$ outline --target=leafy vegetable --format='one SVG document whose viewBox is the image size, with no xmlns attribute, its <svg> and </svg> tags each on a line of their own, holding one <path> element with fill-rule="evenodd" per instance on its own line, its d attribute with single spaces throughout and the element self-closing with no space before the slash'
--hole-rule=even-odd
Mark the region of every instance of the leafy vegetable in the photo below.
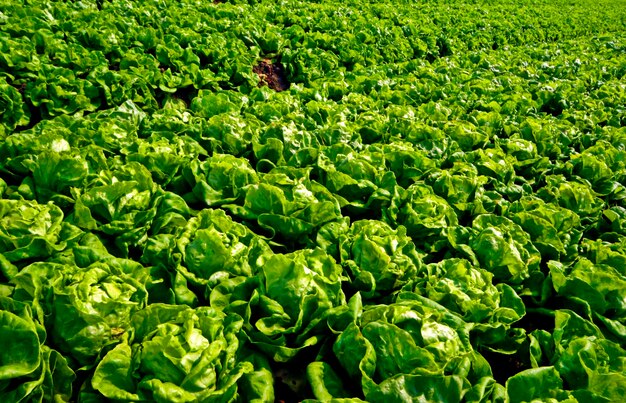
<svg viewBox="0 0 626 403">
<path fill-rule="evenodd" d="M 0 304 L 2 308 L 0 315 L 0 337 L 7 346 L 0 354 L 2 366 L 0 373 L 0 386 L 3 396 L 14 401 L 26 400 L 40 402 L 56 400 L 66 401 L 72 396 L 72 383 L 76 377 L 63 355 L 44 344 L 46 340 L 46 332 L 43 326 L 35 321 L 28 305 L 5 297 L 0 297 Z"/>
<path fill-rule="evenodd" d="M 420 256 L 412 241 L 407 235 L 404 227 L 399 227 L 395 230 L 380 221 L 368 220 L 362 220 L 354 222 L 346 234 L 339 236 L 340 253 L 343 265 L 347 267 L 353 279 L 351 285 L 361 291 L 363 296 L 385 295 L 399 289 L 405 284 L 415 279 L 422 268 Z"/>
<path fill-rule="evenodd" d="M 206 307 L 194 310 L 187 307 L 156 304 L 134 314 L 135 331 L 128 337 L 105 355 L 94 372 L 92 387 L 111 400 L 138 401 L 144 400 L 188 402 L 201 400 L 234 401 L 239 392 L 245 394 L 245 390 L 239 391 L 238 385 L 246 375 L 254 372 L 253 364 L 247 361 L 236 363 L 235 358 L 239 345 L 237 334 L 242 325 L 242 319 L 233 315 L 227 316 L 211 308 Z M 254 383 L 255 387 L 271 388 L 271 384 Z M 259 394 L 266 399 L 272 399 L 271 391 Z"/>
<path fill-rule="evenodd" d="M 300 1 L 85 0 L 70 2 L 0 0 L 0 338 L 6 346 L 0 354 L 0 397 L 9 402 L 80 402 L 129 401 L 228 402 L 267 401 L 615 402 L 626 396 L 626 137 L 625 124 L 626 8 L 617 0 L 550 2 L 545 0 L 465 1 Z"/>
<path fill-rule="evenodd" d="M 290 360 L 300 351 L 308 347 L 315 346 L 323 341 L 324 319 L 333 309 L 346 303 L 341 287 L 341 268 L 332 257 L 318 249 L 312 250 L 305 249 L 289 254 L 264 254 L 258 257 L 259 273 L 232 288 L 231 295 L 225 295 L 220 298 L 228 297 L 229 303 L 225 311 L 239 313 L 245 321 L 243 330 L 251 342 L 278 362 L 284 362 Z"/>
</svg>

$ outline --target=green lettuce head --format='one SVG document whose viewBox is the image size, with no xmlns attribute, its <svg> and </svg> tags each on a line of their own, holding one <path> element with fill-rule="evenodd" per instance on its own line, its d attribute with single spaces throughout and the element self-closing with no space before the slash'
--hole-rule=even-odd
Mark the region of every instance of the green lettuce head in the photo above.
<svg viewBox="0 0 626 403">
<path fill-rule="evenodd" d="M 530 401 L 537 398 L 543 401 L 613 402 L 622 400 L 626 389 L 626 352 L 620 344 L 605 338 L 601 330 L 590 321 L 570 310 L 560 309 L 552 312 L 554 327 L 551 333 L 538 328 L 529 334 L 529 348 L 530 358 L 533 368 L 519 373 L 507 380 L 506 387 L 511 402 Z"/>
<path fill-rule="evenodd" d="M 112 258 L 96 262 L 85 267 L 79 267 L 75 265 L 43 262 L 33 263 L 22 270 L 13 280 L 16 284 L 15 297 L 25 301 L 32 301 L 34 310 L 38 318 L 51 331 L 50 335 L 59 349 L 82 365 L 89 365 L 98 357 L 106 346 L 118 343 L 121 336 L 130 329 L 130 316 L 146 304 L 147 298 L 146 284 L 149 280 L 148 270 L 134 261 Z"/>
<path fill-rule="evenodd" d="M 287 362 L 303 349 L 321 343 L 328 330 L 325 324 L 326 316 L 335 308 L 345 304 L 345 298 L 341 288 L 342 269 L 333 258 L 320 249 L 304 249 L 288 254 L 272 254 L 268 252 L 258 257 L 256 263 L 259 268 L 259 273 L 229 290 L 225 287 L 217 289 L 212 298 L 212 303 L 219 303 L 224 306 L 228 305 L 224 310 L 237 312 L 245 319 L 244 331 L 251 342 L 275 360 L 281 362 Z M 220 295 L 220 300 L 216 300 L 216 295 Z"/>
<path fill-rule="evenodd" d="M 0 200 L 0 251 L 7 260 L 14 263 L 31 259 L 44 259 L 67 248 L 67 242 L 72 240 L 82 233 L 81 231 L 63 221 L 63 213 L 60 208 L 52 204 L 39 204 L 33 201 L 17 200 Z"/>
<path fill-rule="evenodd" d="M 427 266 L 428 274 L 425 281 L 418 284 L 416 290 L 421 294 L 453 311 L 463 316 L 464 320 L 468 322 L 485 322 L 492 319 L 496 321 L 503 320 L 507 323 L 521 318 L 524 313 L 523 304 L 513 290 L 505 284 L 493 285 L 493 274 L 482 268 L 473 265 L 466 259 L 450 258 Z"/>
<path fill-rule="evenodd" d="M 116 245 L 123 255 L 128 255 L 129 247 L 141 245 L 147 237 L 147 232 L 153 219 L 155 218 L 157 209 L 155 205 L 158 200 L 157 187 L 153 181 L 150 172 L 142 165 L 136 162 L 131 162 L 116 170 L 102 172 L 100 176 L 94 180 L 84 192 L 75 188 L 72 194 L 76 200 L 73 213 L 68 217 L 68 221 L 82 229 L 94 231 L 114 237 Z"/>
<path fill-rule="evenodd" d="M 134 328 L 121 343 L 107 353 L 97 366 L 91 383 L 93 388 L 112 401 L 196 402 L 201 401 L 230 402 L 242 399 L 247 401 L 259 399 L 273 400 L 272 378 L 265 368 L 257 372 L 250 361 L 238 359 L 239 334 L 244 321 L 237 315 L 227 315 L 207 306 L 195 309 L 184 306 L 153 304 L 135 314 L 132 319 Z M 249 382 L 254 379 L 259 380 L 259 373 L 266 382 Z"/>
<path fill-rule="evenodd" d="M 216 207 L 227 203 L 231 203 L 235 201 L 244 194 L 247 186 L 255 184 L 259 182 L 258 174 L 251 166 L 247 159 L 227 154 L 219 154 L 215 153 L 210 158 L 203 162 L 191 161 L 189 169 L 183 171 L 183 176 L 192 188 L 193 197 L 203 202 L 210 207 Z"/>
<path fill-rule="evenodd" d="M 421 401 L 452 402 L 461 401 L 462 396 L 468 393 L 480 400 L 488 398 L 496 387 L 488 362 L 471 348 L 469 336 L 469 327 L 461 318 L 442 307 L 423 298 L 405 300 L 389 305 L 372 305 L 365 307 L 337 338 L 332 349 L 339 366 L 334 369 L 326 362 L 318 361 L 310 364 L 307 371 L 309 380 L 316 398 L 323 400 L 364 396 L 366 401 L 404 401 L 408 395 Z M 345 383 L 336 375 L 341 372 L 346 374 L 349 384 Z M 472 389 L 472 384 L 481 384 L 482 388 Z M 355 389 L 349 385 L 359 385 Z"/>
<path fill-rule="evenodd" d="M 400 209 L 396 212 L 391 210 L 390 219 L 392 225 L 403 225 L 407 230 L 408 235 L 412 237 L 420 249 L 427 251 L 439 249 L 441 243 L 446 244 L 445 235 L 449 229 L 458 225 L 458 219 L 456 213 L 446 199 L 436 195 L 430 187 L 420 183 L 416 183 L 411 186 L 395 200 Z"/>
<path fill-rule="evenodd" d="M 529 235 L 518 225 L 506 218 L 490 214 L 482 214 L 475 219 L 472 226 L 475 233 L 470 242 L 470 246 L 476 254 L 478 260 L 482 266 L 494 275 L 494 279 L 512 284 L 520 284 L 534 272 L 539 270 L 539 264 L 542 256 L 533 244 Z"/>
<path fill-rule="evenodd" d="M 17 126 L 27 125 L 30 120 L 30 112 L 27 106 L 23 101 L 22 96 L 17 89 L 8 84 L 5 77 L 0 77 L 0 110 L 2 117 L 0 120 L 0 138 L 3 139 L 8 135 L 12 133 Z"/>
<path fill-rule="evenodd" d="M 234 221 L 222 210 L 205 209 L 189 220 L 184 230 L 176 242 L 175 253 L 182 257 L 181 261 L 176 270 L 191 283 L 204 289 L 204 293 L 208 295 L 212 287 L 227 279 L 235 277 L 250 277 L 253 273 L 253 267 L 249 264 L 256 246 L 263 242 L 246 227 Z"/>
<path fill-rule="evenodd" d="M 415 278 L 422 266 L 420 255 L 417 251 L 410 237 L 406 236 L 406 229 L 401 225 L 395 230 L 383 222 L 372 220 L 362 220 L 354 222 L 347 233 L 340 237 L 339 241 L 342 264 L 349 270 L 350 275 L 353 279 L 352 285 L 360 291 L 366 297 L 381 295 L 385 295 L 398 289 Z"/>
<path fill-rule="evenodd" d="M 32 402 L 69 401 L 72 394 L 72 383 L 75 378 L 74 372 L 70 369 L 66 360 L 61 354 L 45 345 L 46 339 L 46 333 L 43 327 L 33 316 L 29 305 L 6 297 L 0 297 L 0 340 L 3 344 L 0 354 L 0 389 L 2 397 L 8 401 L 14 402 L 27 401 Z"/>
</svg>

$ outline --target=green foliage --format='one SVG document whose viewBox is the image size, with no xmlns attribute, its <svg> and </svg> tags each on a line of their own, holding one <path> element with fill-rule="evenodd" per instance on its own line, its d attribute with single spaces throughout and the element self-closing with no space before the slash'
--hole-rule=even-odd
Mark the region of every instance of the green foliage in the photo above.
<svg viewBox="0 0 626 403">
<path fill-rule="evenodd" d="M 88 0 L 67 2 L 0 0 L 0 342 L 0 395 L 6 402 L 93 402 L 116 401 L 205 402 L 329 401 L 346 402 L 616 402 L 626 396 L 626 35 L 626 10 L 619 0 L 528 1 L 295 1 Z"/>
</svg>

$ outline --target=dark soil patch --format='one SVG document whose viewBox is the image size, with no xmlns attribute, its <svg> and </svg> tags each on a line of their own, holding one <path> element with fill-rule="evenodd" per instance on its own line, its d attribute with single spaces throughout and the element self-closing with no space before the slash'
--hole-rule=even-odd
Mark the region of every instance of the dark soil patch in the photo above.
<svg viewBox="0 0 626 403">
<path fill-rule="evenodd" d="M 40 107 L 35 106 L 28 100 L 25 102 L 30 111 L 30 116 L 29 123 L 24 126 L 18 126 L 14 131 L 15 133 L 30 129 L 43 120 L 42 112 Z M 23 91 L 22 87 L 17 91 Z"/>
<path fill-rule="evenodd" d="M 188 108 L 191 104 L 192 100 L 198 95 L 198 90 L 191 86 L 186 87 L 177 89 L 176 92 L 171 95 L 173 99 L 179 99 L 184 101 Z"/>
<path fill-rule="evenodd" d="M 306 378 L 306 371 L 293 365 L 287 364 L 283 364 L 274 369 L 274 378 L 275 398 L 277 402 L 284 402 L 284 403 L 301 401 L 312 396 L 312 392 Z"/>
<path fill-rule="evenodd" d="M 511 355 L 497 353 L 489 351 L 482 351 L 481 353 L 483 356 L 489 363 L 492 369 L 493 375 L 495 380 L 503 385 L 505 384 L 510 377 L 526 369 L 530 368 L 530 365 L 515 354 Z"/>
<path fill-rule="evenodd" d="M 258 65 L 254 66 L 253 71 L 261 78 L 260 86 L 265 85 L 278 92 L 283 91 L 288 89 L 290 85 L 288 81 L 283 66 L 279 63 L 266 59 L 261 61 Z"/>
<path fill-rule="evenodd" d="M 525 329 L 527 333 L 531 332 L 538 329 L 545 330 L 551 332 L 553 331 L 555 324 L 554 317 L 543 313 L 529 310 L 517 323 L 516 321 L 515 327 L 521 328 Z"/>
</svg>

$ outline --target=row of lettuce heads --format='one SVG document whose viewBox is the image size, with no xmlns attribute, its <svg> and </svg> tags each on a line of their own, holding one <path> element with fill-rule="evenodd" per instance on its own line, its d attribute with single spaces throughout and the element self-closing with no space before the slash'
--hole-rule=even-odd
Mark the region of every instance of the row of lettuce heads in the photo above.
<svg viewBox="0 0 626 403">
<path fill-rule="evenodd" d="M 0 350 L 0 395 L 8 401 L 271 401 L 279 398 L 357 401 L 558 401 L 615 402 L 626 394 L 626 115 L 624 14 L 610 1 L 592 6 L 585 1 L 569 3 L 568 18 L 561 17 L 561 4 L 422 2 L 367 3 L 287 2 L 30 2 L 0 1 L 0 340 L 10 347 Z M 292 87 L 282 93 L 260 86 L 253 66 L 264 57 L 283 64 Z M 288 393 L 280 389 L 281 377 L 294 384 Z"/>
</svg>

